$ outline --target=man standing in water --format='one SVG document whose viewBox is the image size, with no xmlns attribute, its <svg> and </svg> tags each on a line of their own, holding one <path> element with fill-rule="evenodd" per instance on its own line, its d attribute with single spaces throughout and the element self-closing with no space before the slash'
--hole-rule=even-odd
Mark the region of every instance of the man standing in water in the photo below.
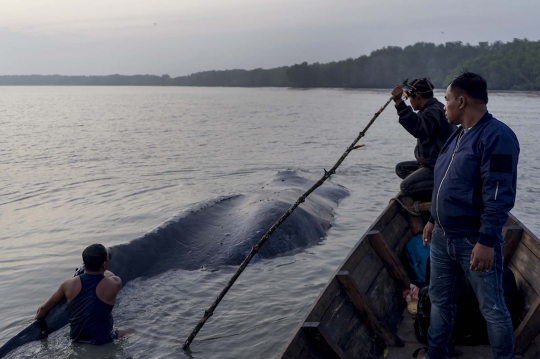
<svg viewBox="0 0 540 359">
<path fill-rule="evenodd" d="M 113 318 L 111 313 L 116 301 L 116 297 L 122 286 L 121 279 L 108 270 L 110 255 L 105 247 L 100 244 L 92 244 L 84 250 L 82 256 L 85 268 L 84 273 L 64 281 L 57 290 L 43 305 L 38 308 L 35 319 L 45 318 L 49 311 L 66 298 L 70 322 L 70 336 L 73 341 L 98 345 L 108 343 L 134 331 L 130 330 L 118 331 L 113 330 Z"/>
<path fill-rule="evenodd" d="M 461 126 L 450 138 L 442 149 L 435 168 L 435 186 L 432 199 L 431 217 L 424 229 L 423 237 L 426 243 L 431 241 L 431 278 L 429 290 L 432 305 L 430 327 L 428 333 L 429 349 L 425 358 L 434 359 L 447 359 L 449 354 L 449 346 L 455 320 L 456 309 L 455 296 L 457 280 L 461 266 L 478 299 L 481 311 L 486 321 L 494 359 L 514 358 L 514 333 L 510 314 L 505 304 L 502 285 L 503 271 L 503 246 L 502 229 L 515 202 L 519 143 L 513 131 L 507 126 L 493 117 L 487 110 L 488 97 L 486 81 L 477 74 L 465 72 L 453 80 L 447 88 L 445 112 L 449 122 Z"/>
<path fill-rule="evenodd" d="M 448 123 L 443 110 L 443 104 L 434 97 L 433 91 L 434 85 L 426 78 L 414 79 L 409 85 L 411 89 L 409 96 L 411 106 L 407 106 L 402 99 L 403 89 L 399 84 L 391 91 L 399 118 L 399 122 L 413 137 L 417 138 L 417 144 L 414 153 L 417 161 L 407 161 L 396 164 L 396 174 L 403 180 L 400 186 L 403 195 L 412 196 L 430 197 L 433 189 L 433 169 L 442 146 L 454 131 L 456 127 Z"/>
</svg>

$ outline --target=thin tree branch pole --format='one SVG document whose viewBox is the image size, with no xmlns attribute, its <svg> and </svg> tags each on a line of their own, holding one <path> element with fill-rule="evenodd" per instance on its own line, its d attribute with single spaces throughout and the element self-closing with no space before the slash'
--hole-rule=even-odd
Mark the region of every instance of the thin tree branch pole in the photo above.
<svg viewBox="0 0 540 359">
<path fill-rule="evenodd" d="M 238 270 L 232 277 L 213 303 L 204 313 L 203 317 L 196 326 L 187 339 L 182 348 L 186 350 L 207 320 L 212 316 L 215 309 L 226 294 L 249 263 L 254 256 L 271 235 L 279 226 L 315 189 L 319 187 L 332 175 L 345 159 L 352 150 L 360 146 L 355 147 L 356 143 L 365 135 L 367 131 L 391 101 L 392 96 L 375 114 L 369 123 L 346 150 L 333 167 L 328 171 L 324 170 L 324 175 L 293 204 L 272 226 L 263 236 L 256 245 L 252 247 L 251 251 L 241 264 Z"/>
</svg>

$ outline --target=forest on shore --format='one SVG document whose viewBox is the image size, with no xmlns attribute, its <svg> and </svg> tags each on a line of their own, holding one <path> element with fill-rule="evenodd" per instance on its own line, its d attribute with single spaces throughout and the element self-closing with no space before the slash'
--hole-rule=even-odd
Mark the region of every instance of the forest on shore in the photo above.
<svg viewBox="0 0 540 359">
<path fill-rule="evenodd" d="M 406 47 L 388 46 L 357 58 L 327 63 L 304 63 L 270 69 L 207 71 L 179 77 L 147 75 L 70 76 L 54 75 L 10 75 L 0 76 L 0 85 L 129 86 L 212 86 L 235 87 L 289 87 L 310 88 L 314 87 L 333 88 L 389 88 L 406 78 L 430 77 L 436 88 L 445 88 L 452 79 L 465 69 L 478 73 L 485 77 L 491 90 L 540 90 L 540 41 L 530 41 L 526 39 L 516 39 L 506 43 L 499 41 L 493 43 L 481 42 L 477 45 L 465 44 L 461 42 L 448 42 L 444 44 L 437 44 L 421 42 Z"/>
</svg>

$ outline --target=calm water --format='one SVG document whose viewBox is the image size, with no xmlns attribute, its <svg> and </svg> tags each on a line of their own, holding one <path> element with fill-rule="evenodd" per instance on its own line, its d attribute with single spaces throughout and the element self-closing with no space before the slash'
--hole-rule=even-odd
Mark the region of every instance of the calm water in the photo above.
<svg viewBox="0 0 540 359">
<path fill-rule="evenodd" d="M 37 308 L 80 263 L 80 252 L 89 244 L 97 242 L 109 245 L 127 242 L 201 201 L 223 195 L 252 193 L 279 171 L 292 168 L 308 178 L 319 179 L 323 168 L 330 168 L 387 97 L 389 91 L 374 91 L 204 88 L 68 87 L 0 87 L 0 299 L 0 346 L 31 322 Z M 236 268 L 227 266 L 218 271 L 171 271 L 155 277 L 136 280 L 125 285 L 114 312 L 116 326 L 137 328 L 138 333 L 116 343 L 99 348 L 69 344 L 67 327 L 51 335 L 46 343 L 35 342 L 20 349 L 13 358 L 168 358 L 172 357 L 213 358 L 275 358 L 340 262 L 398 189 L 399 181 L 392 171 L 396 162 L 413 159 L 414 139 L 399 126 L 394 108 L 389 107 L 364 138 L 365 148 L 352 153 L 331 180 L 348 188 L 351 193 L 336 210 L 335 222 L 326 239 L 319 244 L 275 259 L 260 261 L 248 267 L 194 341 L 188 355 L 181 350 L 182 343 Z M 517 202 L 513 213 L 536 234 L 540 234 L 540 146 L 540 93 L 491 93 L 489 111 L 514 129 L 521 143 Z"/>
</svg>

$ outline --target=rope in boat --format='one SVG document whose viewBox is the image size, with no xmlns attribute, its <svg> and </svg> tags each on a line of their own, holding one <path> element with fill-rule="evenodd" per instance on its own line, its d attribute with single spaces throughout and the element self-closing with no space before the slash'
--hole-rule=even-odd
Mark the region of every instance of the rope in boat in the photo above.
<svg viewBox="0 0 540 359">
<path fill-rule="evenodd" d="M 365 146 L 355 144 L 363 137 L 374 122 L 393 99 L 391 96 L 386 103 L 376 112 L 371 120 L 363 130 L 346 150 L 333 167 L 328 171 L 324 170 L 324 175 L 309 189 L 302 195 L 298 199 L 272 226 L 263 236 L 256 245 L 252 247 L 250 252 L 241 264 L 238 270 L 231 278 L 210 307 L 205 311 L 203 316 L 191 333 L 181 348 L 187 350 L 191 343 L 204 324 L 213 314 L 214 310 L 237 279 L 247 266 L 253 257 L 259 250 L 264 243 L 268 240 L 270 236 L 279 226 L 315 189 L 319 187 L 333 174 L 335 174 L 336 170 L 341 164 L 352 150 Z"/>
<path fill-rule="evenodd" d="M 403 209 L 413 216 L 421 216 L 421 213 L 419 207 L 420 201 L 415 201 L 413 205 L 414 205 L 414 211 L 410 210 L 408 206 L 403 203 L 402 201 L 397 198 L 393 198 L 390 200 L 390 204 L 393 201 L 395 201 L 402 206 Z"/>
</svg>

